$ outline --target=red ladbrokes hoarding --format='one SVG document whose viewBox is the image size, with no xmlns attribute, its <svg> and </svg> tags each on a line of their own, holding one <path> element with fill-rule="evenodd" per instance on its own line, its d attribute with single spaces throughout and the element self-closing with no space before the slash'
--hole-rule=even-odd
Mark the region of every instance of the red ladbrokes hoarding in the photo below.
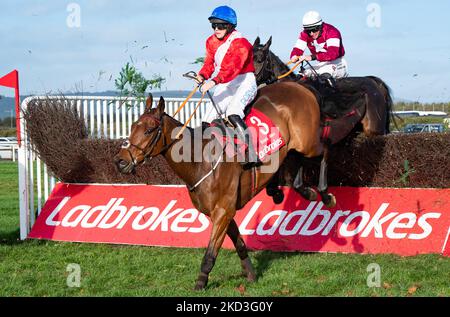
<svg viewBox="0 0 450 317">
<path fill-rule="evenodd" d="M 450 224 L 450 189 L 397 189 L 332 187 L 329 191 L 335 194 L 338 202 L 335 208 L 329 209 L 320 202 L 308 202 L 290 188 L 284 188 L 285 200 L 277 206 L 263 191 L 251 200 L 242 210 L 238 211 L 235 218 L 248 248 L 256 250 L 340 252 L 353 253 L 393 253 L 403 255 L 412 255 L 424 253 L 442 253 L 450 256 L 450 249 L 448 240 Z M 180 247 L 207 247 L 211 228 L 209 218 L 197 211 L 191 202 L 186 188 L 182 186 L 122 185 L 84 185 L 59 183 L 55 188 L 47 201 L 30 233 L 29 238 L 71 241 Z M 227 236 L 223 247 L 233 248 L 231 240 Z"/>
</svg>

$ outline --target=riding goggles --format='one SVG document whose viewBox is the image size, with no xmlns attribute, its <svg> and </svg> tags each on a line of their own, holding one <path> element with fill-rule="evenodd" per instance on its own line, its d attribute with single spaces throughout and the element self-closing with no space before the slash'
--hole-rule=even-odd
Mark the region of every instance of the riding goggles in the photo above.
<svg viewBox="0 0 450 317">
<path fill-rule="evenodd" d="M 227 23 L 213 23 L 211 24 L 212 28 L 212 29 L 216 29 L 217 28 L 219 30 L 225 30 L 229 24 Z"/>
<path fill-rule="evenodd" d="M 313 33 L 314 33 L 320 30 L 320 26 L 311 28 L 306 28 L 305 27 L 304 32 L 308 34 Z"/>
</svg>

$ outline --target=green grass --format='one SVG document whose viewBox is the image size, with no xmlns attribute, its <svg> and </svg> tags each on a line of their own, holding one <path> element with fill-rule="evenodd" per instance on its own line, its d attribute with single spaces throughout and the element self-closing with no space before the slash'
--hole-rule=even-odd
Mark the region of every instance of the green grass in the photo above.
<svg viewBox="0 0 450 317">
<path fill-rule="evenodd" d="M 389 255 L 326 254 L 302 253 L 251 252 L 251 258 L 259 277 L 257 283 L 249 283 L 240 276 L 240 263 L 234 251 L 221 250 L 206 290 L 199 292 L 192 291 L 204 251 L 203 249 L 191 249 L 71 243 L 35 240 L 19 241 L 19 229 L 17 167 L 15 163 L 0 161 L 0 296 L 243 296 L 450 296 L 450 259 L 437 255 L 424 255 L 412 257 Z M 368 274 L 367 268 L 372 262 L 381 266 L 381 287 L 367 287 Z M 70 276 L 67 268 L 73 262 L 81 267 L 81 287 L 67 287 L 67 280 Z"/>
</svg>

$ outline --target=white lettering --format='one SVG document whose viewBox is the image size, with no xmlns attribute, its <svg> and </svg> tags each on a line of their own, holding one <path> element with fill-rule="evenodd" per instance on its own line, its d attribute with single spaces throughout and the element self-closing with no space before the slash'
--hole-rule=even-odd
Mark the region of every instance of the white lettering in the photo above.
<svg viewBox="0 0 450 317">
<path fill-rule="evenodd" d="M 323 231 L 321 235 L 325 236 L 329 234 L 331 230 L 337 222 L 340 217 L 350 214 L 350 210 L 345 211 L 339 210 L 337 210 L 328 224 Z"/>
<path fill-rule="evenodd" d="M 198 215 L 198 219 L 202 224 L 203 225 L 199 228 L 194 228 L 192 227 L 188 229 L 189 232 L 196 233 L 202 232 L 207 229 L 210 223 L 208 219 L 205 214 L 199 213 Z"/>
<path fill-rule="evenodd" d="M 265 215 L 259 224 L 256 230 L 257 235 L 273 235 L 276 230 L 287 213 L 287 211 L 281 210 L 274 210 Z M 267 222 L 268 223 L 270 218 L 275 217 L 273 216 L 277 216 L 277 217 L 274 223 L 273 223 L 269 229 L 263 229 Z"/>
<path fill-rule="evenodd" d="M 423 229 L 423 233 L 419 234 L 414 234 L 414 233 L 409 235 L 408 238 L 416 240 L 423 239 L 430 235 L 432 231 L 432 226 L 425 219 L 432 218 L 436 219 L 440 218 L 441 214 L 439 213 L 432 212 L 430 213 L 425 214 L 418 219 L 418 225 Z"/>
<path fill-rule="evenodd" d="M 128 212 L 127 211 L 126 207 L 122 206 L 119 207 L 124 207 L 126 213 L 122 220 L 117 227 L 117 229 L 122 229 L 127 222 L 135 212 L 138 212 L 142 210 L 143 208 L 143 206 L 139 206 L 139 207 L 132 206 Z"/>
<path fill-rule="evenodd" d="M 92 228 L 96 227 L 103 217 L 108 211 L 114 203 L 116 200 L 116 198 L 112 198 L 107 204 L 108 205 L 103 205 L 97 206 L 91 209 L 85 216 L 81 222 L 81 227 L 86 228 Z M 89 220 L 96 212 L 100 212 L 96 218 L 95 219 L 95 220 L 90 223 L 89 224 Z"/>
<path fill-rule="evenodd" d="M 399 212 L 394 212 L 389 214 L 383 218 L 380 219 L 380 218 L 389 205 L 388 203 L 383 203 L 377 211 L 373 218 L 368 224 L 364 231 L 362 232 L 361 237 L 367 237 L 372 230 L 373 229 L 374 229 L 375 237 L 379 238 L 383 238 L 383 233 L 382 224 L 386 222 L 397 215 L 398 213 Z"/>
<path fill-rule="evenodd" d="M 59 213 L 63 206 L 69 201 L 71 197 L 69 196 L 65 197 L 63 199 L 52 212 L 47 218 L 45 222 L 47 226 L 58 226 L 60 223 L 60 221 L 54 221 L 55 216 Z"/>
<path fill-rule="evenodd" d="M 370 263 L 367 267 L 366 271 L 370 273 L 367 278 L 367 286 L 370 287 L 380 287 L 381 285 L 381 267 L 376 263 Z"/>
<path fill-rule="evenodd" d="M 80 205 L 73 207 L 66 215 L 60 224 L 64 227 L 76 227 L 86 214 L 91 208 L 91 206 L 87 205 Z M 80 213 L 76 219 L 70 222 L 70 218 L 77 212 L 81 212 Z"/>
<path fill-rule="evenodd" d="M 70 12 L 66 19 L 66 23 L 69 28 L 80 28 L 81 24 L 81 8 L 79 4 L 75 3 L 69 3 L 66 8 L 68 12 Z"/>
<path fill-rule="evenodd" d="M 308 206 L 305 210 L 297 210 L 287 215 L 284 220 L 280 227 L 280 235 L 287 236 L 296 234 L 307 218 L 309 214 L 313 208 L 315 206 L 316 202 L 310 202 Z M 292 229 L 288 230 L 287 228 L 291 220 L 297 216 L 301 216 L 300 218 Z"/>
<path fill-rule="evenodd" d="M 253 229 L 247 229 L 247 227 L 250 221 L 254 215 L 257 211 L 259 207 L 262 203 L 262 201 L 256 201 L 250 210 L 247 214 L 247 215 L 244 219 L 239 227 L 239 232 L 240 230 L 241 235 L 251 235 L 256 231 Z"/>
<path fill-rule="evenodd" d="M 383 238 L 385 234 L 388 239 L 407 239 L 419 240 L 428 237 L 432 232 L 433 228 L 428 219 L 439 219 L 442 214 L 437 212 L 423 213 L 420 217 L 412 212 L 392 212 L 386 213 L 390 203 L 382 203 L 373 216 L 367 211 L 336 210 L 332 212 L 325 210 L 323 202 L 309 202 L 304 210 L 271 210 L 267 212 L 261 208 L 263 201 L 255 201 L 241 223 L 239 229 L 242 235 L 257 235 L 262 236 L 278 234 L 282 236 L 291 236 L 297 234 L 307 236 L 319 235 L 326 236 L 332 232 L 343 237 L 352 237 L 359 234 L 362 239 L 372 234 L 376 238 Z M 72 197 L 67 196 L 60 201 L 45 220 L 45 225 L 54 226 L 109 229 L 113 228 L 122 229 L 125 225 L 130 224 L 133 230 L 170 231 L 180 233 L 184 232 L 199 233 L 205 231 L 211 223 L 209 218 L 194 208 L 185 209 L 181 208 L 175 208 L 178 200 L 172 200 L 161 210 L 162 206 L 158 207 L 130 206 L 122 205 L 124 198 L 110 198 L 106 204 L 97 206 L 83 205 L 74 206 L 67 212 L 69 201 Z"/>
<path fill-rule="evenodd" d="M 346 237 L 350 237 L 354 236 L 360 232 L 366 225 L 370 219 L 370 215 L 368 212 L 364 211 L 360 211 L 353 213 L 345 219 L 345 220 L 340 227 L 339 232 L 341 236 Z M 350 231 L 349 232 L 348 227 L 353 220 L 358 217 L 361 217 L 361 220 L 355 229 Z"/>
<path fill-rule="evenodd" d="M 171 231 L 176 232 L 185 232 L 187 231 L 189 227 L 180 227 L 179 224 L 186 223 L 190 223 L 192 224 L 195 220 L 197 218 L 198 212 L 196 209 L 187 209 L 183 211 L 173 220 L 171 227 Z"/>
<path fill-rule="evenodd" d="M 172 207 L 176 204 L 177 200 L 171 200 L 170 202 L 163 211 L 150 228 L 149 230 L 154 231 L 161 223 L 161 231 L 168 231 L 168 220 L 176 215 L 181 212 L 182 208 L 175 209 L 174 211 L 169 214 L 170 211 Z"/>
<path fill-rule="evenodd" d="M 406 214 L 401 214 L 394 218 L 390 225 L 388 227 L 386 231 L 386 236 L 391 239 L 401 239 L 405 237 L 406 237 L 407 233 L 397 233 L 393 230 L 397 229 L 406 228 L 411 228 L 415 225 L 416 221 L 416 215 L 413 213 L 404 213 Z M 406 219 L 409 221 L 406 223 L 401 223 L 402 219 Z"/>
<path fill-rule="evenodd" d="M 151 225 L 159 215 L 159 208 L 155 207 L 148 207 L 150 208 L 146 208 L 140 212 L 139 213 L 136 217 L 132 223 L 132 228 L 135 230 L 143 230 Z M 148 220 L 144 217 L 149 213 L 151 213 L 151 215 Z M 139 222 L 143 219 L 145 222 L 142 224 Z"/>
<path fill-rule="evenodd" d="M 118 198 L 114 204 L 98 225 L 99 228 L 105 229 L 109 229 L 115 227 L 122 219 L 127 213 L 127 208 L 124 206 L 120 205 L 124 198 Z M 107 223 L 110 218 L 117 212 L 119 213 L 116 217 L 111 223 Z M 141 208 L 138 210 L 143 210 L 143 206 L 137 207 L 132 206 L 131 209 L 136 208 Z"/>
<path fill-rule="evenodd" d="M 367 26 L 370 28 L 380 28 L 381 26 L 381 6 L 377 3 L 371 3 L 367 5 L 366 9 L 369 14 L 366 19 Z"/>
<path fill-rule="evenodd" d="M 319 232 L 323 229 L 330 218 L 330 212 L 326 210 L 320 210 L 323 206 L 323 202 L 319 202 L 316 207 L 315 209 L 301 230 L 299 234 L 301 235 L 310 236 L 315 234 Z M 313 222 L 317 217 L 321 215 L 322 219 L 320 223 L 315 229 L 311 230 L 310 231 L 310 227 Z"/>
</svg>

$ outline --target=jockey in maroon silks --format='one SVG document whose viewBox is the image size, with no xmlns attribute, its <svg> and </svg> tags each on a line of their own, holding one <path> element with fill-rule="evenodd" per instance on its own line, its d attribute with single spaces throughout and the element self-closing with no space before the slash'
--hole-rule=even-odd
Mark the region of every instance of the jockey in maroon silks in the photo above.
<svg viewBox="0 0 450 317">
<path fill-rule="evenodd" d="M 304 75 L 309 77 L 315 75 L 314 69 L 319 75 L 328 74 L 335 78 L 340 78 L 348 76 L 347 67 L 347 63 L 344 58 L 345 52 L 340 31 L 335 27 L 324 22 L 318 12 L 314 11 L 308 11 L 303 18 L 303 28 L 295 45 L 291 53 L 291 62 L 306 61 L 318 61 L 317 65 L 313 66 L 314 70 L 310 69 L 306 69 Z M 311 54 L 309 55 L 303 55 L 307 47 Z"/>
</svg>

